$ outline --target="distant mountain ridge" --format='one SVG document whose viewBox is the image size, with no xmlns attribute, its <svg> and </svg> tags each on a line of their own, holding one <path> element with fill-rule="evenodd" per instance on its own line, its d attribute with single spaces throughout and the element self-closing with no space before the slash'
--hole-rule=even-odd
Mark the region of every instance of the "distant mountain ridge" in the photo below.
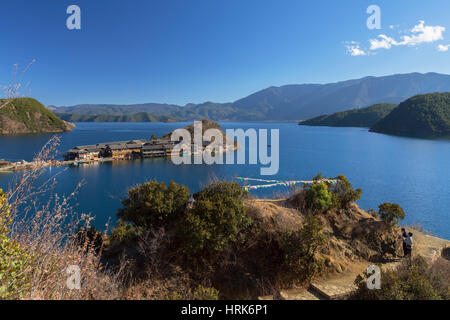
<svg viewBox="0 0 450 320">
<path fill-rule="evenodd" d="M 168 116 L 162 115 L 157 115 L 151 114 L 147 112 L 138 112 L 140 113 L 118 115 L 110 114 L 95 115 L 85 114 L 56 113 L 60 119 L 70 122 L 176 122 L 179 120 Z"/>
<path fill-rule="evenodd" d="M 434 73 L 410 73 L 376 77 L 371 76 L 357 79 L 325 84 L 312 84 L 286 85 L 278 87 L 270 87 L 233 102 L 225 103 L 206 102 L 201 104 L 188 104 L 184 106 L 152 103 L 129 105 L 82 105 L 58 107 L 49 106 L 49 110 L 60 113 L 100 115 L 106 114 L 119 115 L 145 112 L 158 116 L 164 115 L 169 117 L 187 121 L 204 118 L 209 118 L 216 121 L 266 121 L 289 120 L 302 120 L 325 114 L 329 114 L 354 108 L 360 108 L 379 103 L 390 103 L 397 104 L 415 95 L 433 92 L 445 92 L 450 91 L 450 75 Z"/>
</svg>

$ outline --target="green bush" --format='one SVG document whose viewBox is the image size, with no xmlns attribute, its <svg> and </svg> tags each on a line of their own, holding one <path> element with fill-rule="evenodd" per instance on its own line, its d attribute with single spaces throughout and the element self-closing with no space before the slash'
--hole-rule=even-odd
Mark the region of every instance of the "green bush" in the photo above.
<svg viewBox="0 0 450 320">
<path fill-rule="evenodd" d="M 352 185 L 344 175 L 340 175 L 336 177 L 337 183 L 330 186 L 330 190 L 332 194 L 333 200 L 333 207 L 340 209 L 347 209 L 350 203 L 358 200 L 361 198 L 362 190 L 360 189 L 353 189 Z"/>
<path fill-rule="evenodd" d="M 381 289 L 367 289 L 367 277 L 359 276 L 356 278 L 355 283 L 358 287 L 356 291 L 351 295 L 350 299 L 367 300 L 439 300 L 448 298 L 448 288 L 442 288 L 436 285 L 439 281 L 436 282 L 424 258 L 419 256 L 410 260 L 405 260 L 397 270 L 381 270 Z M 445 279 L 440 280 L 445 282 Z"/>
<path fill-rule="evenodd" d="M 143 235 L 143 228 L 126 222 L 122 220 L 119 220 L 116 227 L 112 231 L 108 238 L 109 244 L 121 243 L 132 244 L 137 240 L 139 236 Z"/>
<path fill-rule="evenodd" d="M 372 216 L 372 217 L 377 218 L 379 217 L 379 213 L 375 210 L 374 209 L 370 209 L 366 211 Z"/>
<path fill-rule="evenodd" d="M 201 191 L 193 195 L 195 201 L 192 209 L 187 212 L 183 224 L 183 232 L 189 248 L 191 252 L 205 251 L 211 253 L 224 251 L 228 249 L 231 244 L 242 242 L 244 238 L 242 231 L 250 225 L 251 221 L 247 216 L 245 207 L 243 201 L 247 194 L 237 183 L 231 182 L 214 182 Z"/>
<path fill-rule="evenodd" d="M 380 205 L 379 206 L 379 217 L 387 224 L 391 226 L 393 226 L 398 225 L 399 221 L 399 219 L 404 219 L 405 215 L 404 211 L 401 207 L 401 206 L 395 203 L 384 203 Z"/>
<path fill-rule="evenodd" d="M 0 188 L 0 299 L 19 299 L 25 294 L 26 290 L 29 286 L 29 280 L 26 271 L 29 267 L 29 263 L 31 258 L 29 254 L 15 241 L 8 236 L 10 232 L 9 227 L 12 222 L 10 214 L 10 208 L 7 203 L 7 196 Z"/>
<path fill-rule="evenodd" d="M 200 285 L 194 290 L 193 295 L 193 300 L 218 300 L 219 298 L 219 291 L 216 289 L 212 287 L 204 287 Z"/>
<path fill-rule="evenodd" d="M 219 300 L 219 291 L 212 287 L 205 287 L 200 285 L 193 290 L 191 289 L 184 291 L 178 292 L 174 291 L 168 294 L 165 298 L 167 300 Z"/>
<path fill-rule="evenodd" d="M 304 190 L 305 208 L 313 212 L 317 212 L 322 213 L 326 211 L 331 208 L 332 202 L 332 197 L 328 190 L 327 184 L 322 182 L 318 182 L 307 186 Z"/>
<path fill-rule="evenodd" d="M 174 223 L 178 221 L 187 208 L 190 196 L 189 190 L 186 186 L 180 185 L 171 181 L 168 187 L 165 183 L 160 183 L 156 181 L 150 181 L 130 189 L 128 193 L 128 199 L 122 201 L 124 208 L 118 210 L 118 217 L 125 221 L 131 222 L 138 226 L 146 228 L 158 228 L 167 224 Z"/>
<path fill-rule="evenodd" d="M 324 266 L 324 262 L 316 256 L 319 251 L 327 242 L 327 238 L 322 232 L 322 226 L 318 218 L 312 215 L 306 215 L 304 226 L 296 232 L 287 232 L 282 235 L 282 248 L 284 255 L 284 262 L 291 271 L 300 276 L 302 281 L 309 282 L 312 278 L 312 277 L 322 270 Z"/>
</svg>

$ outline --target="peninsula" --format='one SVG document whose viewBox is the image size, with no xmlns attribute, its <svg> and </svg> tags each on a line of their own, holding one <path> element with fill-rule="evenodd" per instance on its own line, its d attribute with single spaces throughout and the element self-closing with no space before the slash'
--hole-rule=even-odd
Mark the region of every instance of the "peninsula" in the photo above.
<svg viewBox="0 0 450 320">
<path fill-rule="evenodd" d="M 59 118 L 51 111 L 46 108 L 38 101 L 32 98 L 17 98 L 7 102 L 5 99 L 0 100 L 0 135 L 24 134 L 39 133 L 54 133 L 70 131 L 74 128 L 74 125 Z"/>
</svg>

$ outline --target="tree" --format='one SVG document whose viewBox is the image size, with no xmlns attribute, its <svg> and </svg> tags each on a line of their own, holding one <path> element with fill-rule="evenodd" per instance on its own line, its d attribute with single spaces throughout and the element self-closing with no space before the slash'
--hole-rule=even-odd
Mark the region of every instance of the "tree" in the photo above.
<svg viewBox="0 0 450 320">
<path fill-rule="evenodd" d="M 327 239 L 322 232 L 322 226 L 318 218 L 312 215 L 305 215 L 305 222 L 302 228 L 295 232 L 287 232 L 282 237 L 282 248 L 284 252 L 284 262 L 292 271 L 302 277 L 302 280 L 309 282 L 315 274 L 323 268 L 323 260 L 317 259 L 316 255 L 320 248 L 327 243 Z"/>
<path fill-rule="evenodd" d="M 171 181 L 168 187 L 165 183 L 160 183 L 156 181 L 150 181 L 136 187 L 130 189 L 128 193 L 128 199 L 121 201 L 124 207 L 118 210 L 118 217 L 125 221 L 131 222 L 138 226 L 149 228 L 158 228 L 173 223 L 177 222 L 185 211 L 189 202 L 190 194 L 189 190 L 186 186 L 180 185 Z"/>
<path fill-rule="evenodd" d="M 247 216 L 245 207 L 243 201 L 247 194 L 236 182 L 214 182 L 201 191 L 194 194 L 193 197 L 195 201 L 192 209 L 187 212 L 183 224 L 184 232 L 189 248 L 192 252 L 198 252 L 203 251 L 209 254 L 220 252 L 227 250 L 231 244 L 243 241 L 244 237 L 242 231 L 250 225 L 251 221 Z"/>
<path fill-rule="evenodd" d="M 328 190 L 328 188 L 326 184 L 322 182 L 316 182 L 311 185 L 305 188 L 304 193 L 305 204 L 305 208 L 314 212 L 322 213 L 326 211 L 331 207 L 332 203 L 332 197 Z"/>
<path fill-rule="evenodd" d="M 330 190 L 333 196 L 333 207 L 340 209 L 347 209 L 350 203 L 356 201 L 360 199 L 362 193 L 362 189 L 353 189 L 352 185 L 344 175 L 340 175 L 336 177 L 337 183 L 331 186 Z"/>
<path fill-rule="evenodd" d="M 379 206 L 379 217 L 387 224 L 391 226 L 393 226 L 398 225 L 399 221 L 399 219 L 404 219 L 405 215 L 404 211 L 401 207 L 401 206 L 395 203 L 384 203 L 380 205 Z"/>
<path fill-rule="evenodd" d="M 157 138 L 153 133 L 151 136 L 151 139 L 149 140 L 153 141 L 157 139 Z"/>
</svg>

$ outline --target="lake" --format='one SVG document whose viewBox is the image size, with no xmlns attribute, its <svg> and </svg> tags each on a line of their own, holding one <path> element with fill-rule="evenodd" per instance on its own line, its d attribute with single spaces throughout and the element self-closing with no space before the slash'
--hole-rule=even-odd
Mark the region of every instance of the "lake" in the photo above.
<svg viewBox="0 0 450 320">
<path fill-rule="evenodd" d="M 57 193 L 69 195 L 80 181 L 85 182 L 73 204 L 77 212 L 90 213 L 96 216 L 94 225 L 101 229 L 110 218 L 115 223 L 117 210 L 121 205 L 119 200 L 125 198 L 129 187 L 153 179 L 160 181 L 174 181 L 188 186 L 191 191 L 197 191 L 214 178 L 230 180 L 237 176 L 281 180 L 306 180 L 319 173 L 331 177 L 340 174 L 347 176 L 355 188 L 362 188 L 363 192 L 359 205 L 365 209 L 376 208 L 382 202 L 397 202 L 405 209 L 406 217 L 402 224 L 419 224 L 437 236 L 450 239 L 450 172 L 449 168 L 450 150 L 450 141 L 399 137 L 368 132 L 365 128 L 340 128 L 299 126 L 295 123 L 246 123 L 226 122 L 220 123 L 224 129 L 231 128 L 280 129 L 280 168 L 277 176 L 259 176 L 260 165 L 175 165 L 168 159 L 148 159 L 56 168 L 49 168 L 44 175 L 50 176 L 62 171 L 58 178 Z M 74 146 L 121 140 L 149 139 L 152 134 L 160 136 L 188 123 L 76 123 L 77 127 L 71 132 L 60 134 L 61 139 L 60 152 L 66 151 Z M 0 159 L 13 160 L 31 160 L 52 135 L 0 136 Z M 277 187 L 250 192 L 256 196 L 267 197 L 288 192 L 287 188 Z M 0 187 L 7 190 L 13 178 L 13 174 L 0 174 Z"/>
</svg>

